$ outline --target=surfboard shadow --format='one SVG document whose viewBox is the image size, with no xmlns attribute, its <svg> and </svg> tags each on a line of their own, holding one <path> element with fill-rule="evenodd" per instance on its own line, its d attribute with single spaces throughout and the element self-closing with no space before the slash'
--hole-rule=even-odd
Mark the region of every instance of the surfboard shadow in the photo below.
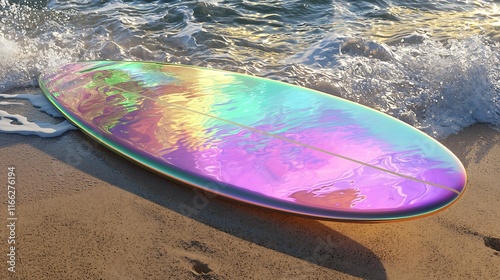
<svg viewBox="0 0 500 280">
<path fill-rule="evenodd" d="M 256 207 L 244 205 L 232 202 L 227 199 L 211 199 L 205 211 L 200 211 L 197 215 L 188 217 L 197 221 L 250 242 L 296 258 L 321 267 L 334 270 L 364 279 L 387 279 L 385 269 L 378 256 L 369 249 L 352 239 L 326 226 L 319 221 L 256 208 Z M 199 197 L 199 192 L 194 190 L 192 198 Z M 285 275 L 283 279 L 291 279 Z M 214 215 L 221 218 L 214 219 Z"/>
<path fill-rule="evenodd" d="M 246 241 L 304 261 L 304 268 L 313 274 L 302 274 L 306 277 L 313 277 L 317 270 L 329 269 L 365 279 L 387 279 L 386 271 L 378 256 L 374 252 L 352 239 L 330 228 L 319 221 L 262 209 L 211 196 L 194 189 L 174 183 L 135 165 L 95 143 L 81 133 L 75 131 L 57 139 L 41 139 L 35 136 L 12 136 L 12 138 L 23 138 L 32 146 L 94 177 L 182 215 L 187 223 L 201 223 Z M 108 170 L 99 170 L 95 165 L 103 160 Z M 292 270 L 289 275 L 283 275 L 283 279 L 294 279 Z M 58 147 L 48 147 L 57 140 Z M 5 141 L 0 141 L 0 147 L 8 145 Z M 317 266 L 311 270 L 311 264 Z M 122 177 L 115 175 L 118 171 Z M 71 149 L 60 149 L 67 146 Z M 148 178 L 146 183 L 143 178 Z"/>
<path fill-rule="evenodd" d="M 125 190 L 183 215 L 188 221 L 193 220 L 204 224 L 247 241 L 328 269 L 332 269 L 347 274 L 365 279 L 387 279 L 386 272 L 378 256 L 369 249 L 350 238 L 326 226 L 319 221 L 261 209 L 251 206 L 238 203 L 219 197 L 213 197 L 196 189 L 176 184 L 156 176 L 155 183 L 146 185 L 139 182 L 129 186 L 120 185 L 120 182 L 110 182 Z M 141 169 L 133 171 L 138 173 L 147 172 Z M 175 199 L 161 199 L 165 197 L 175 197 Z M 125 161 L 117 164 L 131 164 Z"/>
<path fill-rule="evenodd" d="M 100 178 L 129 192 L 183 215 L 188 220 L 194 220 L 247 241 L 294 257 L 325 268 L 331 269 L 366 279 L 386 279 L 386 272 L 379 258 L 369 249 L 350 238 L 328 227 L 316 220 L 293 216 L 241 204 L 209 194 L 187 186 L 180 185 L 157 175 L 153 175 L 148 171 L 134 165 L 100 146 L 99 150 L 104 153 L 104 157 L 119 170 L 133 170 L 133 174 L 128 174 L 128 180 L 117 181 L 106 178 Z M 146 184 L 141 178 L 150 176 L 152 180 Z M 89 173 L 93 170 L 82 170 Z M 129 182 L 124 185 L 123 181 Z"/>
</svg>

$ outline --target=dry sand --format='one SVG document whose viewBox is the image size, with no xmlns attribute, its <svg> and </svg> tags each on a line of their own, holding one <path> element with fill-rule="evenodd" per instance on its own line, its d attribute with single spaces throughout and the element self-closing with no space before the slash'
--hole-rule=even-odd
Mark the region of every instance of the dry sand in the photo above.
<svg viewBox="0 0 500 280">
<path fill-rule="evenodd" d="M 0 279 L 356 279 L 498 279 L 500 270 L 500 133 L 484 125 L 475 125 L 443 141 L 464 163 L 468 172 L 468 188 L 464 196 L 450 208 L 429 217 L 396 223 L 380 224 L 356 224 L 315 220 L 268 211 L 207 196 L 190 188 L 177 185 L 132 164 L 91 141 L 80 132 L 73 131 L 57 138 L 46 139 L 30 136 L 0 134 L 0 167 L 2 218 L 7 225 L 7 167 L 15 166 L 16 182 L 16 273 L 8 272 L 8 226 L 0 227 L 2 260 Z"/>
</svg>

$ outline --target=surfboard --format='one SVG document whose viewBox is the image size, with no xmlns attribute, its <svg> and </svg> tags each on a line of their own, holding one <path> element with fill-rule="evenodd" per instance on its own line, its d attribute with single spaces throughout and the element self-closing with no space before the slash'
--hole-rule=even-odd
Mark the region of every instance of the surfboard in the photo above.
<svg viewBox="0 0 500 280">
<path fill-rule="evenodd" d="M 380 222 L 413 218 L 430 214 L 449 206 L 463 194 L 466 182 L 465 169 L 457 157 L 441 144 L 417 129 L 383 113 L 338 97 L 282 82 L 236 73 L 198 67 L 151 62 L 87 61 L 67 64 L 48 71 L 40 76 L 39 83 L 46 97 L 66 118 L 96 141 L 129 160 L 166 177 L 233 200 L 288 213 L 324 219 L 365 222 Z"/>
</svg>

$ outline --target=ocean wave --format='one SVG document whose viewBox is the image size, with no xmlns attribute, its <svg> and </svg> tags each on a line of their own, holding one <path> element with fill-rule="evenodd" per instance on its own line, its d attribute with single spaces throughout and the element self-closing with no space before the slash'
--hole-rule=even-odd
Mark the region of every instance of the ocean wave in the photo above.
<svg viewBox="0 0 500 280">
<path fill-rule="evenodd" d="M 308 82 L 308 86 L 332 93 L 368 106 L 389 114 L 410 124 L 437 138 L 443 138 L 476 122 L 489 123 L 496 126 L 500 126 L 500 44 L 492 42 L 480 36 L 474 36 L 464 40 L 450 40 L 444 43 L 428 38 L 423 40 L 421 44 L 403 44 L 391 46 L 361 39 L 343 38 L 336 36 L 330 36 L 293 57 L 289 60 L 316 69 L 316 78 L 324 82 L 315 85 Z M 333 86 L 325 87 L 326 80 Z"/>
</svg>

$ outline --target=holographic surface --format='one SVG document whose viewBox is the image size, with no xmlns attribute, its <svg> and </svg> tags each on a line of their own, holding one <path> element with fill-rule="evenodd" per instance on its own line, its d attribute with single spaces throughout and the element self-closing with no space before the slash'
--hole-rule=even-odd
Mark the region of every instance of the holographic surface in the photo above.
<svg viewBox="0 0 500 280">
<path fill-rule="evenodd" d="M 40 76 L 40 85 L 48 99 L 72 122 L 82 130 L 115 152 L 156 172 L 213 193 L 255 205 L 296 214 L 328 219 L 363 221 L 384 221 L 410 218 L 431 213 L 446 207 L 458 198 L 464 191 L 466 179 L 464 167 L 454 155 L 438 142 L 410 126 L 389 116 L 352 102 L 312 90 L 253 76 L 189 66 L 142 62 L 92 61 L 68 64 Z"/>
</svg>

